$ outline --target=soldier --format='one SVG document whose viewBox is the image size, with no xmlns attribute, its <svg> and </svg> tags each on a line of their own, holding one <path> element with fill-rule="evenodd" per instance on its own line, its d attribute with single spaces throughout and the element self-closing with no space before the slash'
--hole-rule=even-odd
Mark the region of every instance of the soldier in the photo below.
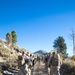
<svg viewBox="0 0 75 75">
<path fill-rule="evenodd" d="M 24 68 L 25 59 L 24 58 L 24 53 L 23 51 L 21 56 L 20 54 L 18 57 L 18 67 L 21 75 L 26 75 Z"/>
<path fill-rule="evenodd" d="M 48 63 L 48 62 L 51 57 L 51 53 L 49 53 L 48 56 L 47 67 L 48 65 L 48 75 L 50 74 L 51 64 L 52 63 Z"/>
<path fill-rule="evenodd" d="M 49 60 L 48 64 L 51 63 L 51 66 L 50 75 L 57 75 L 57 70 L 58 62 L 58 58 L 55 58 L 55 52 L 53 52 L 51 58 Z"/>
<path fill-rule="evenodd" d="M 62 60 L 60 56 L 60 51 L 57 51 L 58 61 L 57 71 L 57 75 L 60 75 L 60 67 L 62 64 Z"/>
</svg>

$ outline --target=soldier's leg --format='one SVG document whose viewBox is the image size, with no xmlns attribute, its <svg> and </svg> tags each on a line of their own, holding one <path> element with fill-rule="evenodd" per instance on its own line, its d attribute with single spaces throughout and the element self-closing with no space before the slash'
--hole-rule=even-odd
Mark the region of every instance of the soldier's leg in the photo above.
<svg viewBox="0 0 75 75">
<path fill-rule="evenodd" d="M 50 75 L 54 75 L 55 71 L 55 67 L 53 66 L 51 66 Z"/>
<path fill-rule="evenodd" d="M 57 75 L 60 75 L 60 68 L 57 68 Z"/>
<path fill-rule="evenodd" d="M 58 71 L 57 66 L 55 66 L 55 70 L 54 75 L 58 75 Z"/>
</svg>

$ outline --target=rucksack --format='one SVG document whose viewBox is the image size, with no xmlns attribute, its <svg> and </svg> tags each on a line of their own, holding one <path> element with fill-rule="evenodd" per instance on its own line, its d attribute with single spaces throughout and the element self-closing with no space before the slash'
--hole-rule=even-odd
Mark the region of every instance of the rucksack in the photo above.
<svg viewBox="0 0 75 75">
<path fill-rule="evenodd" d="M 51 60 L 51 64 L 54 66 L 58 66 L 58 58 L 54 57 L 52 57 Z"/>
<path fill-rule="evenodd" d="M 25 64 L 29 64 L 30 60 L 31 59 L 25 59 Z"/>
<path fill-rule="evenodd" d="M 33 65 L 32 62 L 31 58 L 28 65 L 30 69 Z"/>
<path fill-rule="evenodd" d="M 46 56 L 45 61 L 46 63 L 48 60 Z"/>
<path fill-rule="evenodd" d="M 18 60 L 22 60 L 23 59 L 21 55 L 19 55 L 18 58 Z"/>
<path fill-rule="evenodd" d="M 36 63 L 36 59 L 33 59 L 32 63 L 33 67 Z"/>
<path fill-rule="evenodd" d="M 22 64 L 22 58 L 23 60 L 22 56 L 19 55 L 18 58 L 18 68 L 21 68 Z"/>
</svg>

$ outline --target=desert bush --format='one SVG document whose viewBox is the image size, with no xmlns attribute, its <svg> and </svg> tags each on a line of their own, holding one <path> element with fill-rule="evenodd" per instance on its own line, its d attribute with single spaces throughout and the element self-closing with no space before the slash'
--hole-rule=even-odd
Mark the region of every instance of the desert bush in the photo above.
<svg viewBox="0 0 75 75">
<path fill-rule="evenodd" d="M 61 66 L 61 70 L 63 71 L 64 75 L 67 74 L 71 74 L 69 75 L 74 74 L 75 75 L 75 61 L 74 61 L 70 59 L 65 59 L 62 65 Z"/>
<path fill-rule="evenodd" d="M 75 56 L 72 56 L 71 59 L 75 61 Z"/>
</svg>

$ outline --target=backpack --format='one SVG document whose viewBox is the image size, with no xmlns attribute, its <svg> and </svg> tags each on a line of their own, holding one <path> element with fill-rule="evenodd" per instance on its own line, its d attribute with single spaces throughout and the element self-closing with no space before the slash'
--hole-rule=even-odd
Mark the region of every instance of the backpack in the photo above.
<svg viewBox="0 0 75 75">
<path fill-rule="evenodd" d="M 23 59 L 21 55 L 19 55 L 18 58 L 18 60 L 22 60 Z"/>
<path fill-rule="evenodd" d="M 29 68 L 31 68 L 33 66 L 31 58 L 28 64 Z"/>
<path fill-rule="evenodd" d="M 33 59 L 32 63 L 33 67 L 36 63 L 36 59 Z"/>
<path fill-rule="evenodd" d="M 29 64 L 30 60 L 31 59 L 25 59 L 25 64 Z"/>
<path fill-rule="evenodd" d="M 52 57 L 51 60 L 51 64 L 54 66 L 58 66 L 58 58 L 54 57 Z"/>
<path fill-rule="evenodd" d="M 23 65 L 26 65 L 27 64 L 29 69 L 30 68 L 32 67 L 32 60 L 27 58 L 26 60 L 25 58 L 25 64 Z"/>
<path fill-rule="evenodd" d="M 22 56 L 19 55 L 18 58 L 18 68 L 21 68 L 22 64 L 22 58 L 23 60 Z"/>
<path fill-rule="evenodd" d="M 46 56 L 45 61 L 46 63 L 48 60 Z"/>
</svg>

